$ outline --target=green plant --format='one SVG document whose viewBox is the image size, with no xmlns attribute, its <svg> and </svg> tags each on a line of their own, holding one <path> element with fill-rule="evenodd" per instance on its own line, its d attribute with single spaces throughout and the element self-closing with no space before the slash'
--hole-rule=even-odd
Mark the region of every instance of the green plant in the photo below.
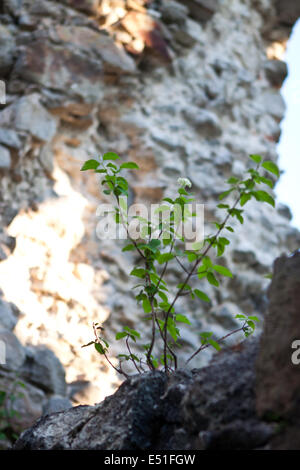
<svg viewBox="0 0 300 470">
<path fill-rule="evenodd" d="M 139 289 L 135 296 L 150 324 L 150 343 L 143 345 L 145 352 L 142 358 L 132 353 L 131 345 L 141 338 L 140 332 L 126 326 L 116 335 L 116 339 L 125 341 L 128 353 L 119 355 L 119 367 L 114 366 L 109 359 L 109 345 L 102 333 L 103 328 L 97 324 L 93 324 L 95 339 L 84 346 L 94 345 L 97 351 L 120 373 L 126 375 L 122 367 L 124 361 L 131 361 L 138 372 L 143 372 L 145 364 L 151 370 L 162 368 L 168 373 L 176 369 L 178 364 L 176 350 L 180 336 L 180 323 L 191 324 L 188 317 L 176 311 L 176 303 L 181 296 L 186 295 L 204 302 L 210 302 L 209 297 L 201 290 L 191 285 L 192 276 L 197 276 L 200 281 L 205 281 L 219 288 L 219 276 L 232 277 L 230 270 L 226 267 L 213 261 L 211 253 L 217 258 L 222 256 L 230 242 L 224 235 L 226 231 L 235 232 L 229 222 L 233 217 L 242 225 L 244 221 L 243 214 L 245 204 L 252 199 L 275 206 L 274 198 L 268 192 L 256 187 L 263 184 L 273 189 L 274 184 L 272 180 L 264 175 L 268 172 L 279 178 L 279 169 L 272 161 L 263 161 L 260 155 L 250 155 L 250 159 L 256 164 L 255 168 L 250 168 L 244 180 L 233 177 L 228 179 L 229 188 L 218 197 L 222 201 L 230 195 L 235 195 L 232 205 L 220 202 L 217 207 L 225 213 L 222 223 L 215 222 L 216 232 L 205 237 L 203 241 L 194 243 L 191 249 L 184 249 L 183 245 L 186 241 L 184 233 L 178 233 L 179 225 L 192 219 L 197 215 L 188 208 L 196 201 L 189 189 L 192 185 L 187 178 L 180 178 L 178 193 L 175 199 L 165 197 L 155 212 L 161 216 L 157 224 L 138 215 L 133 217 L 138 220 L 141 228 L 139 239 L 134 239 L 131 235 L 126 203 L 124 199 L 128 196 L 128 182 L 120 173 L 124 170 L 139 170 L 138 164 L 131 162 L 122 163 L 119 167 L 116 162 L 120 156 L 110 151 L 98 160 L 93 159 L 86 161 L 81 170 L 91 170 L 102 175 L 101 185 L 104 194 L 113 196 L 115 203 L 112 210 L 116 223 L 124 227 L 129 242 L 122 251 L 136 251 L 142 264 L 137 264 L 131 272 L 131 276 L 138 278 L 139 282 L 133 289 Z M 234 333 L 241 332 L 248 336 L 255 331 L 255 323 L 260 320 L 255 316 L 248 316 L 240 314 L 235 317 L 241 321 L 241 327 L 218 339 L 214 339 L 212 332 L 200 332 L 201 346 L 189 357 L 188 362 L 207 347 L 212 346 L 219 351 L 221 342 Z M 177 290 L 171 299 L 171 292 L 165 279 L 170 263 L 178 263 L 185 277 L 183 281 L 177 285 Z M 161 357 L 154 357 L 153 352 L 157 340 L 161 343 Z M 169 217 L 166 224 L 163 215 L 166 211 Z"/>
<path fill-rule="evenodd" d="M 14 425 L 13 420 L 20 417 L 19 411 L 15 410 L 14 404 L 17 399 L 22 398 L 24 394 L 16 389 L 20 387 L 25 389 L 25 384 L 16 378 L 12 383 L 9 390 L 5 391 L 0 389 L 0 440 L 4 440 L 8 439 L 13 443 L 18 437 L 17 433 L 14 430 Z"/>
</svg>

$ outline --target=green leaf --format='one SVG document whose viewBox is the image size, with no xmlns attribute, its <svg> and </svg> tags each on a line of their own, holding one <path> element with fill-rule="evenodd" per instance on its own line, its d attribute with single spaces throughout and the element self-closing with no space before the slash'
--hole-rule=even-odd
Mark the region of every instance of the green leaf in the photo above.
<svg viewBox="0 0 300 470">
<path fill-rule="evenodd" d="M 159 264 L 164 264 L 164 263 L 169 261 L 175 258 L 174 254 L 170 253 L 163 253 L 158 256 L 157 260 Z"/>
<path fill-rule="evenodd" d="M 152 239 L 148 244 L 148 248 L 155 253 L 160 245 L 161 243 L 161 241 L 157 239 Z"/>
<path fill-rule="evenodd" d="M 135 330 L 126 326 L 124 327 L 124 331 L 128 331 L 126 332 L 131 333 L 129 334 L 138 338 L 140 338 L 140 334 Z"/>
<path fill-rule="evenodd" d="M 280 172 L 278 167 L 274 162 L 270 161 L 265 161 L 264 163 L 263 161 L 262 167 L 268 171 L 274 174 L 279 178 L 280 174 Z"/>
<path fill-rule="evenodd" d="M 146 270 L 142 268 L 135 268 L 131 271 L 130 275 L 135 276 L 140 278 L 144 278 L 146 274 Z"/>
<path fill-rule="evenodd" d="M 251 199 L 252 195 L 249 193 L 243 193 L 240 200 L 240 204 L 242 207 Z"/>
<path fill-rule="evenodd" d="M 249 316 L 248 319 L 253 320 L 255 322 L 260 322 L 259 318 L 256 316 Z"/>
<path fill-rule="evenodd" d="M 253 192 L 254 195 L 257 200 L 268 203 L 269 204 L 274 207 L 275 207 L 275 203 L 274 198 L 267 193 L 267 192 L 261 190 Z"/>
<path fill-rule="evenodd" d="M 230 270 L 227 268 L 223 266 L 219 265 L 214 265 L 213 268 L 215 271 L 222 275 L 227 277 L 231 277 L 232 278 L 233 276 Z"/>
<path fill-rule="evenodd" d="M 250 328 L 252 328 L 252 330 L 255 330 L 256 325 L 255 324 L 253 321 L 249 320 L 247 320 L 247 323 Z"/>
<path fill-rule="evenodd" d="M 214 273 L 209 272 L 208 274 L 207 272 L 207 279 L 210 284 L 215 286 L 218 287 L 219 285 L 219 283 L 213 274 Z"/>
<path fill-rule="evenodd" d="M 234 317 L 237 319 L 246 319 L 246 316 L 241 314 L 238 314 Z"/>
<path fill-rule="evenodd" d="M 272 273 L 267 273 L 269 274 L 264 275 L 264 278 L 268 279 L 272 279 L 273 275 Z"/>
<path fill-rule="evenodd" d="M 116 340 L 119 340 L 129 335 L 128 334 L 127 332 L 118 332 L 116 335 Z"/>
<path fill-rule="evenodd" d="M 105 354 L 105 350 L 102 345 L 98 343 L 94 343 L 96 351 L 100 354 L 102 355 Z"/>
<path fill-rule="evenodd" d="M 211 300 L 206 294 L 198 289 L 195 289 L 193 292 L 202 300 L 206 302 L 210 302 Z"/>
<path fill-rule="evenodd" d="M 220 351 L 221 347 L 218 342 L 214 341 L 214 340 L 209 338 L 208 340 L 207 340 L 210 345 L 214 347 L 217 351 Z"/>
<path fill-rule="evenodd" d="M 179 330 L 175 327 L 174 322 L 175 321 L 170 318 L 169 317 L 167 325 L 167 329 L 169 332 L 174 341 L 176 342 L 178 338 L 179 334 Z"/>
<path fill-rule="evenodd" d="M 273 189 L 274 185 L 273 181 L 268 178 L 266 178 L 262 176 L 259 177 L 260 183 L 263 183 L 267 185 L 272 189 Z"/>
<path fill-rule="evenodd" d="M 219 195 L 219 200 L 223 200 L 225 198 L 232 192 L 234 188 L 232 188 L 224 192 Z"/>
<path fill-rule="evenodd" d="M 194 261 L 198 258 L 197 254 L 196 254 L 192 252 L 191 252 L 187 254 L 187 258 L 189 262 L 193 262 Z"/>
<path fill-rule="evenodd" d="M 230 177 L 227 181 L 228 184 L 235 184 L 239 182 L 239 179 L 235 177 Z"/>
<path fill-rule="evenodd" d="M 248 156 L 250 157 L 248 158 L 251 158 L 254 162 L 258 164 L 261 163 L 262 159 L 262 157 L 260 155 L 252 154 Z"/>
<path fill-rule="evenodd" d="M 90 159 L 85 162 L 80 171 L 84 171 L 92 169 L 97 169 L 100 164 L 100 162 L 94 159 Z"/>
<path fill-rule="evenodd" d="M 150 302 L 148 298 L 146 296 L 143 300 L 143 304 L 142 302 L 143 308 L 145 313 L 151 313 L 152 311 L 152 307 Z"/>
<path fill-rule="evenodd" d="M 126 245 L 126 246 L 122 248 L 122 252 L 131 251 L 135 249 L 135 246 L 133 244 L 130 244 Z"/>
<path fill-rule="evenodd" d="M 158 294 L 165 303 L 168 303 L 168 298 L 166 294 L 164 292 L 160 291 L 159 290 Z"/>
<path fill-rule="evenodd" d="M 190 321 L 188 319 L 185 315 L 179 314 L 177 314 L 175 318 L 176 318 L 176 321 L 183 323 L 185 323 L 191 325 Z"/>
<path fill-rule="evenodd" d="M 116 153 L 112 152 L 108 152 L 103 155 L 103 159 L 104 161 L 108 160 L 112 160 L 112 161 L 116 160 L 120 158 Z"/>
<path fill-rule="evenodd" d="M 120 169 L 139 169 L 139 167 L 136 163 L 132 162 L 127 162 L 122 164 L 121 163 Z"/>
</svg>

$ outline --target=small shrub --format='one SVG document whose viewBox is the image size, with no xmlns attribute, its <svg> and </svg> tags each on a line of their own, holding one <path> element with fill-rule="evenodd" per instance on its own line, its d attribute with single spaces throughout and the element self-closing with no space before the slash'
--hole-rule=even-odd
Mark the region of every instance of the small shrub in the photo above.
<svg viewBox="0 0 300 470">
<path fill-rule="evenodd" d="M 196 214 L 189 210 L 190 205 L 195 203 L 195 198 L 190 191 L 191 183 L 187 178 L 179 178 L 178 195 L 174 198 L 164 198 L 155 212 L 163 214 L 166 210 L 169 216 L 167 224 L 162 217 L 157 225 L 138 215 L 135 216 L 141 227 L 139 240 L 131 237 L 127 207 L 124 200 L 128 195 L 128 181 L 120 174 L 125 170 L 139 170 L 138 164 L 129 161 L 118 166 L 119 155 L 109 151 L 97 160 L 93 159 L 86 161 L 81 170 L 92 170 L 102 176 L 101 186 L 104 194 L 113 196 L 115 204 L 112 210 L 116 223 L 124 228 L 129 242 L 122 251 L 135 251 L 139 256 L 141 263 L 134 266 L 130 274 L 138 281 L 135 297 L 149 323 L 151 340 L 149 344 L 143 344 L 144 356 L 140 357 L 133 353 L 131 345 L 141 339 L 141 333 L 127 326 L 116 334 L 116 340 L 125 341 L 128 354 L 119 354 L 119 366 L 114 366 L 109 357 L 109 345 L 102 332 L 103 328 L 97 324 L 93 325 L 95 339 L 82 347 L 92 345 L 107 360 L 116 371 L 127 376 L 122 366 L 125 361 L 131 361 L 139 374 L 145 370 L 145 366 L 151 370 L 162 369 L 168 374 L 176 369 L 178 364 L 177 355 L 177 348 L 180 335 L 180 323 L 191 324 L 188 316 L 176 311 L 176 305 L 179 298 L 184 295 L 190 296 L 193 300 L 201 302 L 210 302 L 209 298 L 201 289 L 191 287 L 191 278 L 196 275 L 201 283 L 206 282 L 219 288 L 219 277 L 233 277 L 229 269 L 213 261 L 210 255 L 214 252 L 215 257 L 221 257 L 230 243 L 223 233 L 235 231 L 229 222 L 234 218 L 243 225 L 244 206 L 252 199 L 275 206 L 274 198 L 260 186 L 273 188 L 274 182 L 265 176 L 267 171 L 279 178 L 279 169 L 272 161 L 264 161 L 260 155 L 249 155 L 255 166 L 247 171 L 246 177 L 241 180 L 233 176 L 227 180 L 229 188 L 219 196 L 218 208 L 225 212 L 222 223 L 215 222 L 215 233 L 205 237 L 203 241 L 194 243 L 191 249 L 181 249 L 186 240 L 183 232 L 178 233 L 178 226 L 188 220 L 192 221 Z M 214 339 L 212 332 L 200 332 L 200 347 L 189 356 L 187 363 L 207 347 L 212 347 L 219 350 L 223 341 L 228 337 L 238 332 L 243 332 L 246 337 L 252 334 L 259 319 L 255 316 L 240 314 L 235 317 L 241 321 L 241 326 L 220 339 Z M 172 298 L 165 278 L 171 263 L 178 263 L 185 277 L 183 281 L 177 285 L 177 291 Z M 153 355 L 154 347 L 160 340 L 162 353 L 159 358 Z M 223 202 L 230 195 L 234 195 L 234 203 L 230 205 Z"/>
</svg>

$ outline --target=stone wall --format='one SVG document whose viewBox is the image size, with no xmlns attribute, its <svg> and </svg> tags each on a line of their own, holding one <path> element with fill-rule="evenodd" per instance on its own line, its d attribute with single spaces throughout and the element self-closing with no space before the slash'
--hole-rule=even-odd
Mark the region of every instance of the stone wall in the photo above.
<svg viewBox="0 0 300 470">
<path fill-rule="evenodd" d="M 71 398 L 80 403 L 94 403 L 113 391 L 120 379 L 88 348 L 82 350 L 81 345 L 92 339 L 91 322 L 103 322 L 110 340 L 121 325 L 137 326 L 139 315 L 131 289 L 133 284 L 129 277 L 132 255 L 121 253 L 122 242 L 97 240 L 95 230 L 98 220 L 95 214 L 100 201 L 99 184 L 93 175 L 80 173 L 81 164 L 86 159 L 110 150 L 119 153 L 122 158 L 136 161 L 142 169 L 130 178 L 131 201 L 156 202 L 165 195 L 174 193 L 178 176 L 190 177 L 200 201 L 206 204 L 206 223 L 221 216 L 216 210 L 216 197 L 226 186 L 223 182 L 231 175 L 240 176 L 248 167 L 248 153 L 259 153 L 272 161 L 277 161 L 276 144 L 280 135 L 280 122 L 284 114 L 284 103 L 278 91 L 286 75 L 286 65 L 279 60 L 292 25 L 299 14 L 295 5 L 287 12 L 280 1 L 258 0 L 186 1 L 106 0 L 62 1 L 4 0 L 0 9 L 0 77 L 6 81 L 6 105 L 1 105 L 0 118 L 0 258 L 0 285 L 6 301 L 13 302 L 22 313 L 14 330 L 22 344 L 47 345 L 65 365 Z M 183 358 L 199 343 L 198 331 L 210 329 L 219 337 L 235 326 L 234 313 L 258 314 L 262 319 L 266 304 L 265 291 L 269 281 L 264 278 L 276 256 L 299 248 L 300 234 L 289 225 L 289 209 L 279 204 L 277 210 L 250 202 L 244 225 L 234 234 L 224 263 L 237 275 L 224 283 L 219 291 L 208 285 L 203 288 L 212 299 L 211 306 L 193 305 L 182 301 L 181 306 L 190 316 L 193 326 L 182 330 Z M 170 283 L 176 286 L 181 271 L 174 265 L 169 276 Z M 208 349 L 193 365 L 198 366 L 206 363 L 211 353 Z"/>
</svg>

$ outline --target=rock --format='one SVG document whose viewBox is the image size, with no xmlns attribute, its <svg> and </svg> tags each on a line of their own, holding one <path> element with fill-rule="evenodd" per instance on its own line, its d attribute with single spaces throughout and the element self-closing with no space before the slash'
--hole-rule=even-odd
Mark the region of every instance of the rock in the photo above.
<svg viewBox="0 0 300 470">
<path fill-rule="evenodd" d="M 63 412 L 41 418 L 32 428 L 24 432 L 15 445 L 15 449 L 48 450 L 54 449 L 119 450 L 152 450 L 167 449 L 171 450 L 210 449 L 251 449 L 265 445 L 274 433 L 274 426 L 257 419 L 255 411 L 255 382 L 254 365 L 257 352 L 257 341 L 249 341 L 236 351 L 229 351 L 223 354 L 207 368 L 191 372 L 179 370 L 168 380 L 164 374 L 157 372 L 133 376 L 124 383 L 115 394 L 96 406 L 79 406 Z"/>
<path fill-rule="evenodd" d="M 99 0 L 62 0 L 62 2 L 71 7 L 89 14 L 96 14 L 99 4 Z"/>
<path fill-rule="evenodd" d="M 15 43 L 15 38 L 6 26 L 0 24 L 0 48 L 1 52 L 0 61 L 0 76 L 3 77 L 9 72 L 12 67 L 14 60 L 14 56 L 16 44 Z"/>
<path fill-rule="evenodd" d="M 189 110 L 184 111 L 184 115 L 189 122 L 204 136 L 210 138 L 218 137 L 222 134 L 222 130 L 220 122 L 217 116 L 213 113 L 204 109 L 198 110 L 189 109 Z"/>
<path fill-rule="evenodd" d="M 274 60 L 269 60 L 266 62 L 264 67 L 266 75 L 271 84 L 276 87 L 280 87 L 287 76 L 288 72 L 287 66 L 286 62 L 280 60 L 276 60 L 272 59 Z"/>
<path fill-rule="evenodd" d="M 20 149 L 22 144 L 18 134 L 15 130 L 12 129 L 0 128 L 0 143 L 12 148 L 19 149 Z"/>
<path fill-rule="evenodd" d="M 121 386 L 116 394 L 108 398 L 102 403 L 93 407 L 89 406 L 79 406 L 67 411 L 41 418 L 33 430 L 24 433 L 17 444 L 16 448 L 29 448 L 50 449 L 57 446 L 61 449 L 71 448 L 76 449 L 112 449 L 117 450 L 128 449 L 151 449 L 153 437 L 153 431 L 158 423 L 159 411 L 157 403 L 164 390 L 165 378 L 163 374 L 156 373 L 154 374 L 145 374 L 141 376 L 135 376 Z M 77 427 L 81 426 L 81 432 L 72 438 L 71 435 Z M 116 421 L 118 422 L 119 430 L 116 429 Z M 97 428 L 98 432 L 92 432 Z M 122 432 L 126 427 L 126 432 Z"/>
<path fill-rule="evenodd" d="M 40 103 L 40 98 L 38 94 L 35 93 L 21 98 L 3 110 L 0 114 L 0 124 L 7 126 L 14 126 L 16 129 L 29 132 L 32 136 L 41 141 L 45 142 L 50 141 L 55 134 L 57 125 L 55 120 Z"/>
<path fill-rule="evenodd" d="M 184 5 L 172 0 L 164 0 L 160 8 L 160 11 L 162 15 L 162 20 L 168 24 L 169 23 L 175 23 L 181 26 L 184 25 L 189 11 L 187 7 Z"/>
<path fill-rule="evenodd" d="M 186 0 L 185 3 L 188 8 L 189 8 L 190 16 L 196 20 L 199 21 L 208 21 L 217 10 L 218 8 L 218 0 Z"/>
<path fill-rule="evenodd" d="M 22 376 L 33 384 L 37 386 L 46 392 L 65 396 L 66 392 L 65 371 L 60 361 L 51 350 L 43 347 L 32 347 L 27 349 L 26 356 L 26 360 L 22 368 Z"/>
<path fill-rule="evenodd" d="M 300 448 L 300 433 L 294 429 L 299 427 L 300 417 L 300 406 L 298 398 L 300 393 L 300 369 L 298 364 L 293 364 L 292 359 L 293 352 L 292 345 L 295 340 L 300 340 L 299 320 L 300 302 L 300 251 L 290 256 L 282 256 L 275 261 L 272 282 L 268 290 L 269 306 L 264 330 L 261 340 L 261 351 L 257 361 L 257 397 L 256 402 L 259 415 L 274 421 L 285 423 L 283 442 L 279 443 L 277 438 L 274 443 L 274 447 L 283 448 Z"/>
<path fill-rule="evenodd" d="M 100 58 L 103 63 L 104 72 L 117 74 L 126 73 L 136 73 L 136 67 L 133 60 L 124 50 L 117 47 L 111 37 L 107 35 L 105 31 L 101 31 L 97 32 L 88 28 L 79 26 L 68 26 L 58 25 L 55 29 L 55 39 L 62 42 L 70 45 L 75 52 L 81 50 L 86 55 L 90 55 L 94 54 L 96 58 Z"/>
<path fill-rule="evenodd" d="M 276 8 L 278 16 L 279 21 L 283 24 L 285 25 L 292 26 L 297 20 L 300 16 L 300 7 L 299 3 L 294 1 L 295 0 L 277 0 L 276 3 Z"/>
<path fill-rule="evenodd" d="M 276 92 L 270 91 L 263 94 L 261 103 L 263 108 L 266 112 L 270 114 L 277 119 L 280 120 L 283 118 L 286 108 L 286 106 L 284 100 L 280 94 Z"/>
<path fill-rule="evenodd" d="M 25 429 L 33 425 L 36 420 L 41 416 L 43 407 L 46 402 L 45 394 L 39 389 L 24 381 L 16 374 L 12 372 L 5 372 L 0 369 L 0 390 L 6 391 L 7 396 L 15 395 L 14 403 L 6 402 L 10 409 L 14 410 L 16 414 L 10 421 L 11 432 L 18 434 Z"/>
<path fill-rule="evenodd" d="M 78 95 L 89 101 L 100 101 L 103 96 L 103 68 L 102 64 L 78 52 L 73 52 L 66 48 L 51 45 L 46 42 L 40 40 L 27 47 L 19 57 L 15 67 L 16 73 L 24 79 L 41 85 L 45 87 L 64 92 L 71 95 Z"/>
<path fill-rule="evenodd" d="M 146 46 L 156 52 L 159 56 L 169 62 L 171 59 L 167 44 L 163 36 L 161 28 L 159 24 L 153 19 L 149 15 L 142 13 L 134 11 L 130 11 L 121 21 L 122 26 L 135 38 L 139 40 L 144 42 Z"/>
<path fill-rule="evenodd" d="M 15 449 L 38 450 L 66 449 L 107 450 L 197 450 L 296 449 L 300 447 L 299 432 L 300 414 L 299 401 L 300 383 L 299 366 L 291 362 L 292 350 L 291 346 L 297 335 L 299 323 L 300 295 L 300 251 L 290 256 L 283 256 L 275 261 L 273 279 L 268 292 L 270 303 L 264 331 L 260 339 L 250 338 L 236 346 L 225 349 L 214 358 L 210 365 L 201 369 L 179 370 L 168 377 L 162 372 L 152 372 L 132 376 L 123 383 L 116 393 L 95 406 L 80 406 L 41 418 L 31 429 L 26 430 L 15 444 Z"/>
<path fill-rule="evenodd" d="M 10 168 L 11 164 L 11 159 L 9 150 L 5 147 L 1 145 L 0 146 L 0 170 L 7 170 Z"/>
<path fill-rule="evenodd" d="M 66 410 L 72 408 L 72 404 L 70 400 L 68 398 L 61 396 L 57 395 L 53 395 L 44 406 L 43 409 L 43 414 L 44 416 Z"/>
<path fill-rule="evenodd" d="M 7 329 L 2 328 L 0 331 L 0 338 L 1 344 L 5 344 L 5 363 L 0 365 L 0 369 L 14 371 L 19 371 L 24 362 L 26 354 L 25 353 L 25 349 L 13 333 Z"/>
<path fill-rule="evenodd" d="M 17 316 L 16 314 L 18 310 L 12 306 L 14 305 L 7 302 L 6 302 L 0 298 L 0 328 L 5 329 L 12 331 L 14 328 L 17 322 Z"/>
<path fill-rule="evenodd" d="M 54 166 L 54 158 L 52 146 L 49 144 L 44 146 L 41 150 L 39 155 L 39 159 L 44 169 L 50 174 L 52 173 Z"/>
<path fill-rule="evenodd" d="M 277 206 L 277 210 L 281 216 L 282 215 L 285 218 L 289 220 L 292 220 L 293 216 L 291 211 L 289 207 L 286 205 L 282 203 L 279 203 Z"/>
</svg>

